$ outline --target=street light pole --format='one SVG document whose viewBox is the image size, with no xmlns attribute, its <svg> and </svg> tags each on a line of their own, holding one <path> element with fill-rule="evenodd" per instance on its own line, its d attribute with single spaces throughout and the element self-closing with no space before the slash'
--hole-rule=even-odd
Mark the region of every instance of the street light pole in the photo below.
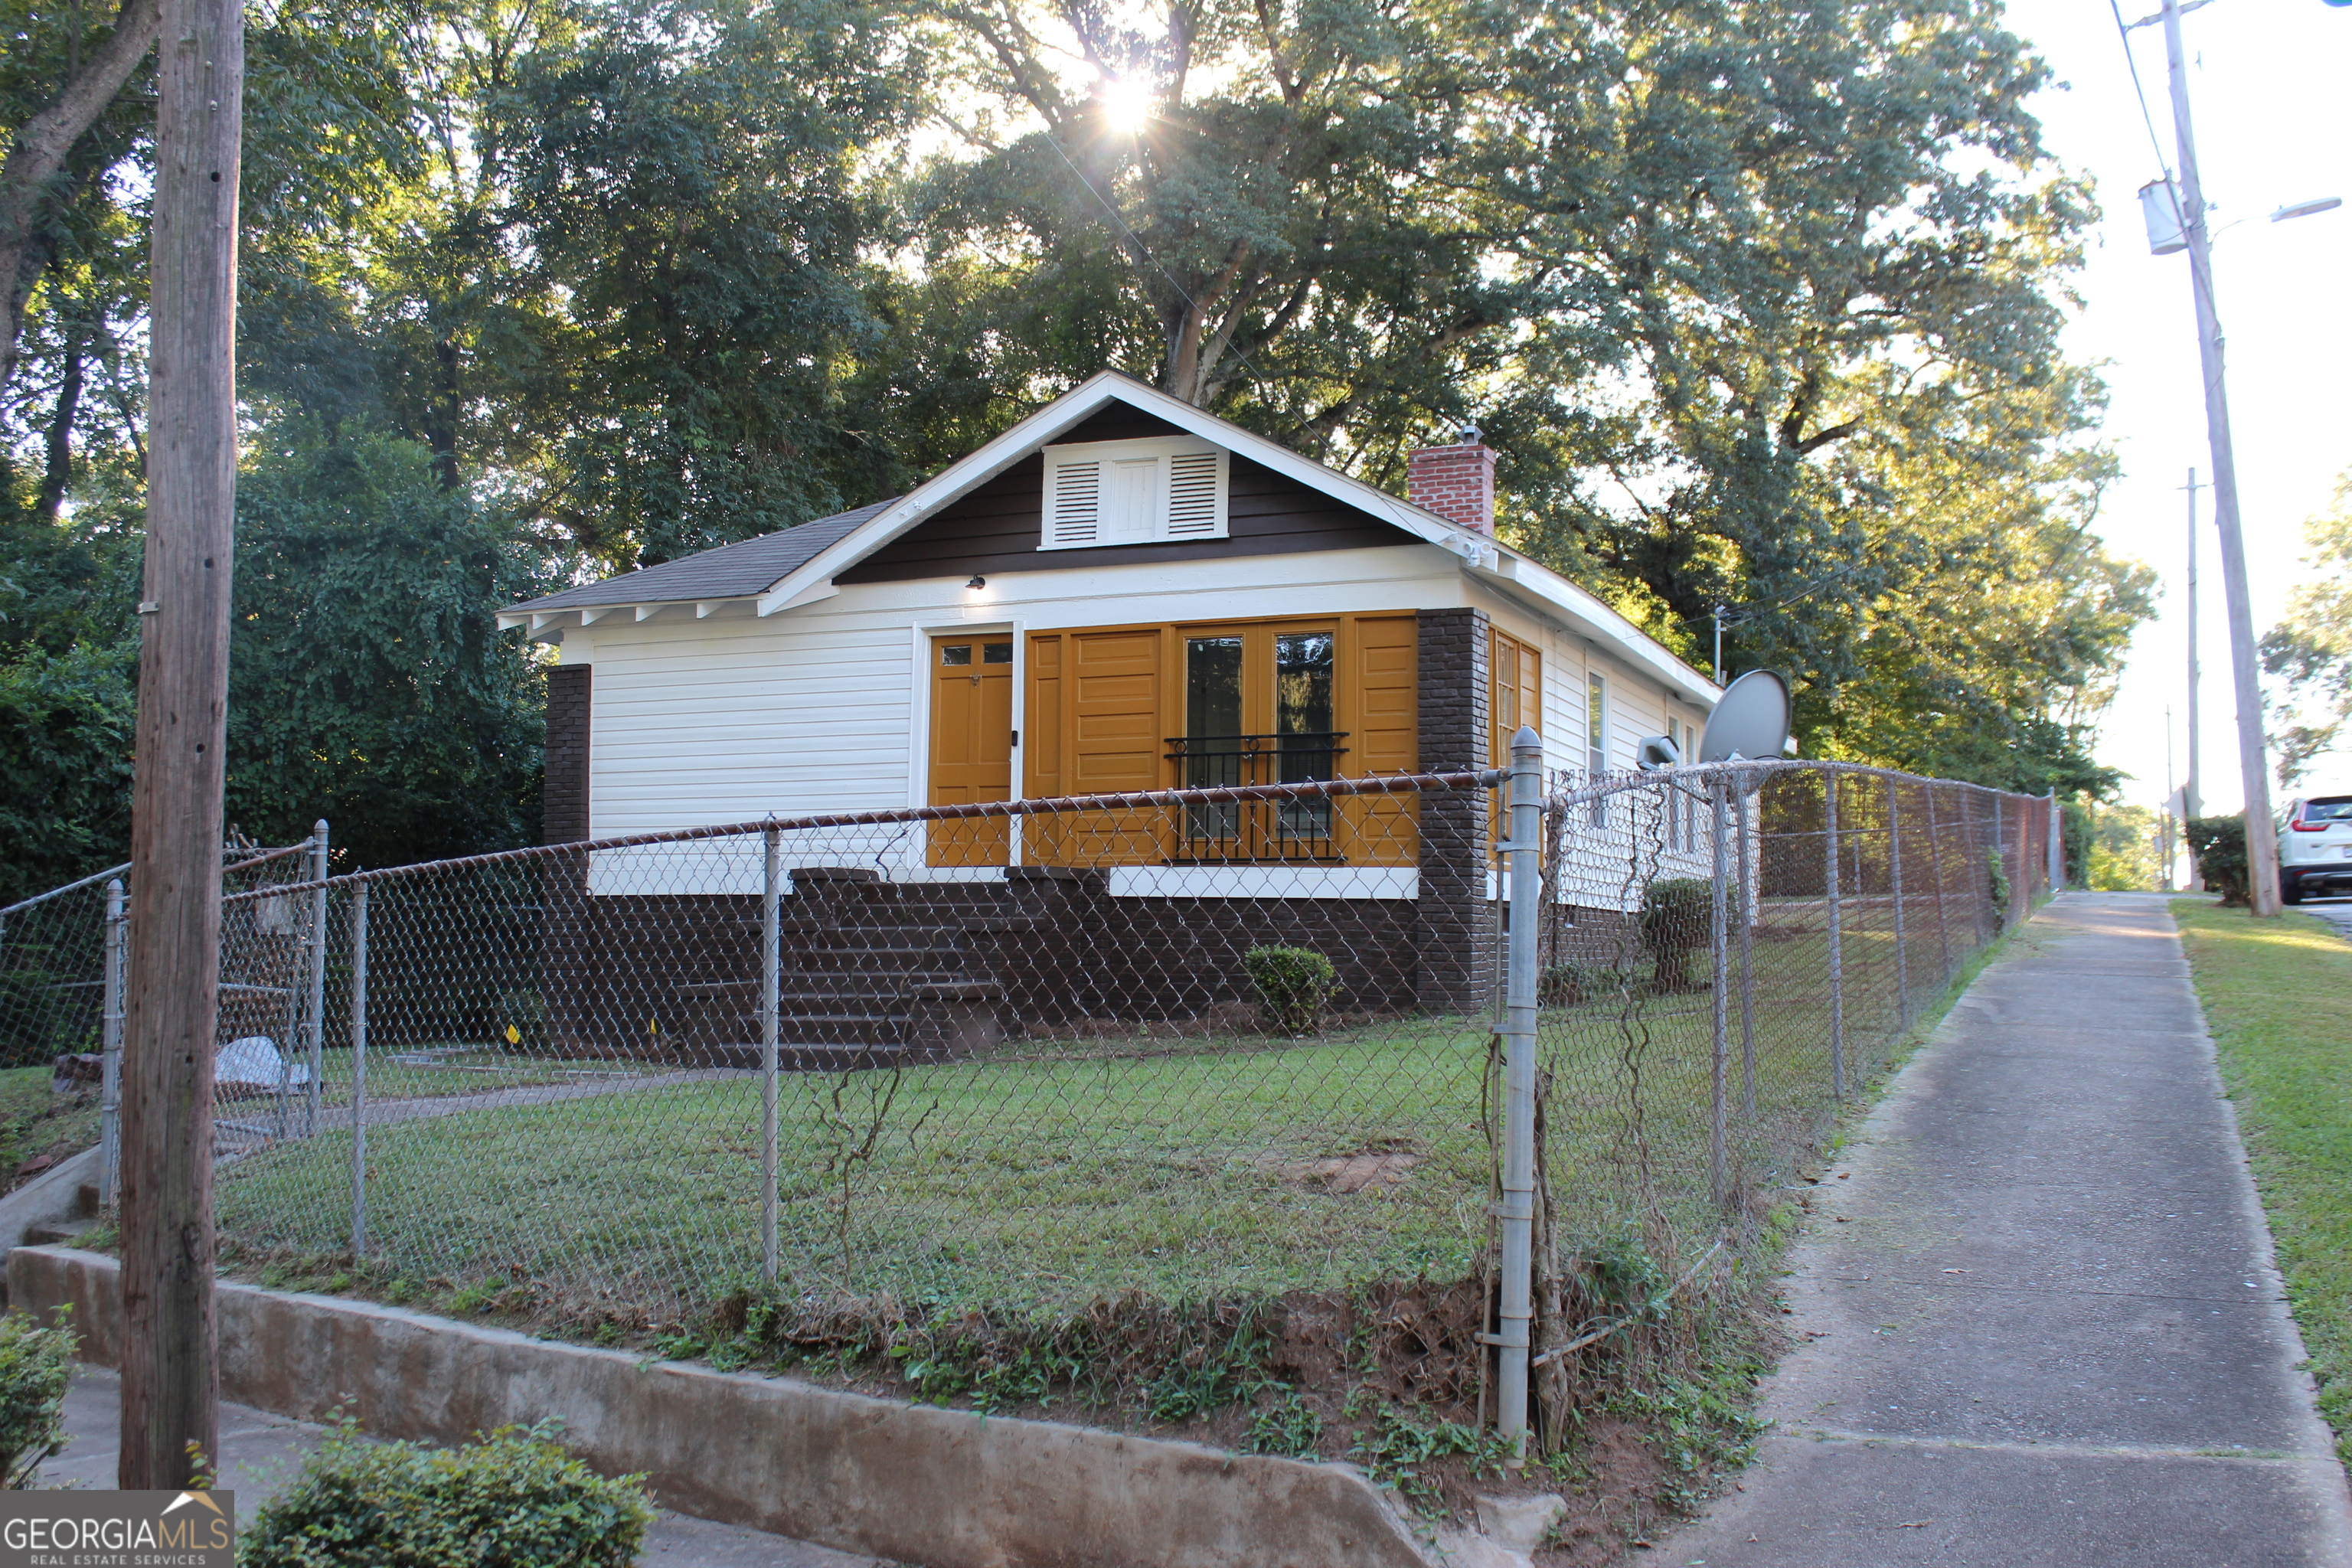
<svg viewBox="0 0 2352 1568">
<path fill-rule="evenodd" d="M 2224 375 L 2223 342 L 2214 298 L 2209 235 L 2191 125 L 2178 0 L 2163 0 L 2162 18 L 2180 169 L 2180 215 L 2190 261 L 2213 476 L 2214 506 L 2231 651 L 2252 907 L 2256 917 L 2274 917 L 2280 912 L 2276 831 L 2272 816 L 2260 689 Z"/>
</svg>

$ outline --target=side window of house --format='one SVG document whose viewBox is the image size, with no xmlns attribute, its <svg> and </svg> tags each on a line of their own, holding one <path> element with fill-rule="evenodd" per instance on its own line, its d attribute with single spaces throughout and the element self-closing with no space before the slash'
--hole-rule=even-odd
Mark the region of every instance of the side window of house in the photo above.
<svg viewBox="0 0 2352 1568">
<path fill-rule="evenodd" d="M 1686 821 L 1684 810 L 1685 799 L 1680 791 L 1670 787 L 1663 796 L 1665 813 L 1664 828 L 1667 847 L 1671 850 L 1683 850 L 1689 847 L 1685 837 Z M 1679 755 L 1685 742 L 1678 720 L 1670 714 L 1665 721 L 1665 738 Z"/>
<path fill-rule="evenodd" d="M 1511 739 L 1523 724 L 1541 728 L 1540 654 L 1530 645 L 1500 631 L 1491 633 L 1489 677 L 1490 766 L 1500 767 L 1509 765 Z"/>
<path fill-rule="evenodd" d="M 1608 769 L 1606 682 L 1601 674 L 1593 673 L 1588 675 L 1587 740 L 1587 772 L 1595 778 Z M 1608 803 L 1604 798 L 1594 800 L 1591 810 L 1591 823 L 1597 826 L 1606 826 L 1609 819 Z"/>
<path fill-rule="evenodd" d="M 1080 443 L 1045 447 L 1045 515 L 1040 549 L 1052 550 L 1227 538 L 1227 495 L 1230 458 L 1225 450 L 1188 437 L 1129 441 Z"/>
</svg>

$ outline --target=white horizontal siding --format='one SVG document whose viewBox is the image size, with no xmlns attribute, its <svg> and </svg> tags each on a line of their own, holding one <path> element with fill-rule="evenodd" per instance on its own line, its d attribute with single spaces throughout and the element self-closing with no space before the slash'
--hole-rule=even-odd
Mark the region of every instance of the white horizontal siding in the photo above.
<svg viewBox="0 0 2352 1568">
<path fill-rule="evenodd" d="M 758 818 L 899 806 L 905 804 L 915 672 L 906 626 L 836 616 L 819 622 L 785 616 L 761 620 L 650 621 L 595 637 L 591 730 L 592 832 L 600 837 Z"/>
</svg>

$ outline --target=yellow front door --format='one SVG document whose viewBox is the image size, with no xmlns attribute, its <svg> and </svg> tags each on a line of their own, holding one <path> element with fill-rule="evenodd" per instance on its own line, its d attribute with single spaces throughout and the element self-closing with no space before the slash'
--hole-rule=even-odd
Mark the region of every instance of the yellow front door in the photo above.
<svg viewBox="0 0 2352 1568">
<path fill-rule="evenodd" d="M 1009 636 L 964 636 L 935 637 L 931 646 L 930 804 L 951 805 L 1009 800 L 1012 796 L 1013 641 Z M 1002 866 L 1009 863 L 1009 817 L 989 817 L 932 823 L 928 836 L 929 863 L 934 866 Z"/>
</svg>

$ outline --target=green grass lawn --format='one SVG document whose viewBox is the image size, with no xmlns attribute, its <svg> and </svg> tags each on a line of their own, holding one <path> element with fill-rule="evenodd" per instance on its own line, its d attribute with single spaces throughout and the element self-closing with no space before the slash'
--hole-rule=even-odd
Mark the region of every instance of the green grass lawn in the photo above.
<svg viewBox="0 0 2352 1568">
<path fill-rule="evenodd" d="M 44 1066 L 0 1070 L 0 1192 L 10 1186 L 14 1173 L 28 1160 L 45 1153 L 58 1161 L 98 1142 L 100 1116 L 96 1086 L 88 1086 L 83 1093 L 60 1096 L 51 1091 L 52 1068 Z"/>
<path fill-rule="evenodd" d="M 1488 1020 L 1483 1016 L 1374 1020 L 1298 1041 L 1247 1037 L 1015 1041 L 988 1057 L 888 1073 L 784 1074 L 779 1100 L 780 1254 L 787 1292 L 811 1302 L 885 1296 L 931 1312 L 975 1308 L 1060 1314 L 1129 1292 L 1180 1304 L 1467 1272 L 1485 1243 L 1490 1159 L 1485 1121 Z M 685 1313 L 757 1277 L 760 1265 L 761 1084 L 750 1074 L 546 1104 L 505 1106 L 370 1129 L 370 1218 L 376 1271 L 471 1300 L 518 1284 L 558 1318 Z M 1710 1187 L 1714 997 L 1704 988 L 1656 994 L 1639 988 L 1543 1011 L 1549 1170 L 1568 1245 L 1639 1225 L 1643 1246 L 1680 1254 L 1712 1244 L 1723 1221 Z M 1830 1131 L 1826 933 L 1798 910 L 1778 912 L 1757 945 L 1753 1098 L 1742 1062 L 1737 996 L 1728 1003 L 1726 1178 L 1759 1215 Z M 277 1144 L 222 1168 L 218 1201 L 225 1232 L 248 1246 L 299 1257 L 333 1255 L 349 1237 L 348 1133 Z M 1857 1091 L 1899 1035 L 1891 931 L 1879 910 L 1855 910 L 1844 943 L 1849 1083 Z M 372 1058 L 372 1093 L 446 1094 L 563 1079 L 572 1065 L 494 1052 L 400 1071 Z M 1909 951 L 1915 1006 L 1942 992 L 1941 958 L 1915 928 Z M 347 1056 L 327 1053 L 330 1094 L 348 1079 Z M 467 1075 L 451 1065 L 520 1069 Z"/>
<path fill-rule="evenodd" d="M 2199 900 L 2172 902 L 2200 996 L 2218 1047 L 2221 1075 L 2235 1107 L 2273 1237 L 2279 1263 L 2318 1385 L 2320 1409 L 2336 1435 L 2339 1454 L 2352 1462 L 2352 947 L 2315 918 L 2289 914 L 2272 923 Z"/>
</svg>

